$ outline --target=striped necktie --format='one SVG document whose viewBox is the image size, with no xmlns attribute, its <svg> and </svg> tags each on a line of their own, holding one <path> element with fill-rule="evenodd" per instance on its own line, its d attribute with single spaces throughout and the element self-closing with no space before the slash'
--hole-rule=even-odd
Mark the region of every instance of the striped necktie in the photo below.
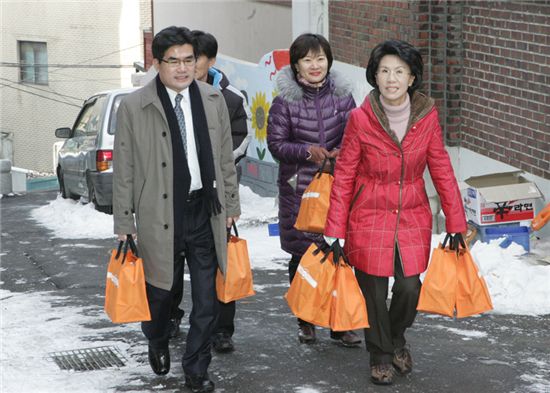
<svg viewBox="0 0 550 393">
<path fill-rule="evenodd" d="M 177 94 L 175 100 L 175 106 L 174 108 L 178 123 L 180 129 L 181 137 L 186 157 L 187 157 L 187 143 L 186 130 L 185 119 L 183 111 L 181 107 L 181 101 L 183 97 L 181 94 Z"/>
</svg>

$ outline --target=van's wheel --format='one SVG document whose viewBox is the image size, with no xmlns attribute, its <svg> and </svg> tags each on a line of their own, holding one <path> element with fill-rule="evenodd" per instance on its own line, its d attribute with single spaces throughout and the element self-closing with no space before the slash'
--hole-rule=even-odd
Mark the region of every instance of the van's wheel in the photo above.
<svg viewBox="0 0 550 393">
<path fill-rule="evenodd" d="M 93 204 L 96 210 L 107 214 L 112 214 L 112 205 L 99 205 L 97 201 L 95 190 L 93 184 L 88 177 L 87 181 L 88 191 L 88 202 Z"/>
</svg>

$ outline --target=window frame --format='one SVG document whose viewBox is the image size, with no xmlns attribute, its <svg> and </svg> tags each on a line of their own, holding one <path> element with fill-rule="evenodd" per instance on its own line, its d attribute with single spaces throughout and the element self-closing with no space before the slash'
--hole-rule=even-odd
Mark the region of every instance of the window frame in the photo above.
<svg viewBox="0 0 550 393">
<path fill-rule="evenodd" d="M 47 42 L 39 41 L 17 40 L 19 64 L 19 79 L 20 83 L 34 84 L 39 85 L 49 85 L 48 70 L 48 59 Z M 32 49 L 32 55 L 28 49 L 23 46 L 30 45 Z M 27 59 L 32 57 L 32 63 L 28 63 Z"/>
</svg>

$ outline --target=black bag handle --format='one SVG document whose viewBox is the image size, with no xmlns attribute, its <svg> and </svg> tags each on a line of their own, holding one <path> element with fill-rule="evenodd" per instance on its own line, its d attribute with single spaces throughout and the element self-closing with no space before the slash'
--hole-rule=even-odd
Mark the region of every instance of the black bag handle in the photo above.
<svg viewBox="0 0 550 393">
<path fill-rule="evenodd" d="M 451 233 L 447 233 L 447 234 L 442 245 L 443 248 L 445 248 L 447 244 L 448 241 L 449 243 L 449 249 L 454 251 L 458 254 L 461 249 L 465 249 L 467 248 L 465 242 L 461 233 L 455 233 L 453 236 Z"/>
<path fill-rule="evenodd" d="M 137 247 L 134 240 L 132 235 L 127 233 L 127 237 L 124 241 L 120 241 L 118 246 L 117 251 L 115 258 L 118 259 L 120 256 L 121 250 L 123 253 L 123 257 L 122 264 L 124 263 L 127 255 L 128 247 L 129 247 L 132 252 L 136 257 L 138 256 Z"/>
<path fill-rule="evenodd" d="M 447 233 L 442 244 L 442 248 L 446 248 L 447 244 L 448 241 L 451 248 L 452 246 L 452 235 L 451 233 Z"/>
<path fill-rule="evenodd" d="M 323 242 L 323 244 L 319 246 L 313 251 L 313 255 L 318 255 L 322 251 L 324 255 L 321 259 L 321 263 L 325 262 L 332 251 L 333 255 L 333 263 L 338 266 L 341 257 L 344 261 L 344 262 L 350 265 L 349 260 L 345 254 L 337 239 L 330 247 L 327 243 Z"/>
<path fill-rule="evenodd" d="M 322 175 L 323 171 L 324 168 L 327 162 L 327 160 L 330 164 L 330 170 L 328 173 L 333 176 L 334 176 L 335 164 L 336 159 L 333 157 L 326 157 L 318 170 L 316 176 L 318 178 Z"/>
<path fill-rule="evenodd" d="M 227 242 L 229 242 L 231 237 L 231 230 L 232 228 L 234 232 L 236 237 L 239 237 L 237 227 L 235 221 L 233 220 L 232 226 L 227 228 Z"/>
</svg>

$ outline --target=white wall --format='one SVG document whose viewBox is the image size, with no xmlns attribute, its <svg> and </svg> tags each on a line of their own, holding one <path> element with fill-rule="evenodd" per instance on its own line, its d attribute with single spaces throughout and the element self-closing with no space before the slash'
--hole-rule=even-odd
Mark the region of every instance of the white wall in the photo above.
<svg viewBox="0 0 550 393">
<path fill-rule="evenodd" d="M 181 1 L 155 0 L 153 4 L 153 25 L 155 34 L 164 28 L 173 25 L 187 27 L 192 30 L 201 30 L 206 31 L 214 35 L 218 41 L 220 53 L 253 63 L 257 63 L 263 55 L 275 49 L 286 49 L 290 46 L 292 39 L 292 11 L 290 7 L 246 0 L 234 1 L 230 0 L 220 1 L 193 1 L 185 0 Z"/>
<path fill-rule="evenodd" d="M 314 33 L 323 35 L 325 38 L 329 39 L 329 23 L 328 0 L 292 0 L 292 23 L 293 39 L 304 33 Z"/>
<path fill-rule="evenodd" d="M 98 66 L 128 64 L 143 59 L 142 37 L 139 12 L 140 2 L 132 0 L 86 1 L 41 1 L 21 0 L 3 2 L 1 10 L 1 62 L 18 63 L 18 40 L 47 42 L 48 64 L 73 65 L 68 68 L 49 66 L 48 85 L 19 84 L 19 67 L 0 67 L 0 75 L 3 86 L 0 96 L 1 131 L 13 133 L 13 144 L 14 166 L 45 172 L 52 172 L 52 146 L 55 141 L 54 130 L 59 127 L 72 126 L 83 100 L 95 92 L 130 85 L 130 78 L 133 68 L 78 68 L 74 65 L 94 65 Z"/>
</svg>

